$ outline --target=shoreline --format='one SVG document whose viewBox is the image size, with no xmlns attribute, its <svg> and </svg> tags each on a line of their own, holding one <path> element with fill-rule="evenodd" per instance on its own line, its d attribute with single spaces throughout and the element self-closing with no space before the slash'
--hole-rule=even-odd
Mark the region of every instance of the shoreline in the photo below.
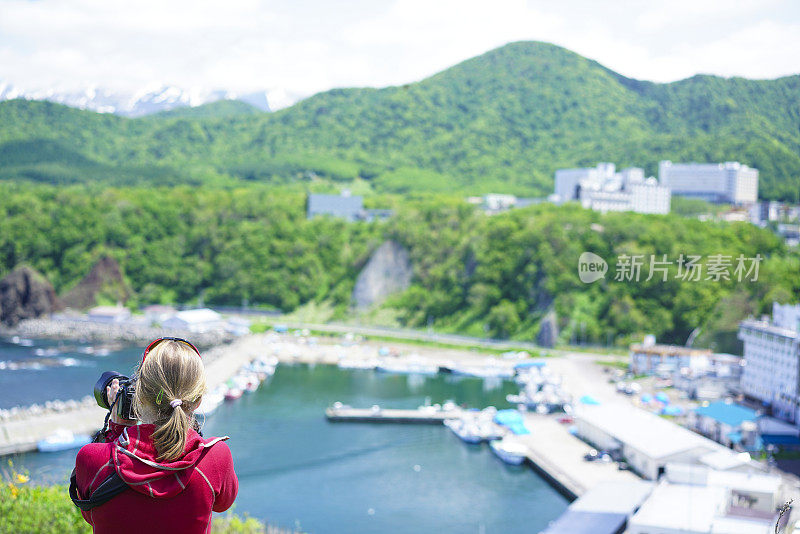
<svg viewBox="0 0 800 534">
<path fill-rule="evenodd" d="M 27 319 L 12 327 L 0 325 L 0 337 L 12 338 L 13 337 L 47 339 L 105 342 L 120 342 L 144 345 L 156 338 L 167 336 L 182 337 L 189 339 L 198 346 L 211 347 L 230 341 L 235 338 L 229 333 L 220 331 L 198 333 L 151 326 L 143 321 L 132 320 L 121 323 L 103 323 L 90 321 L 84 316 L 58 316 L 46 318 Z"/>
<path fill-rule="evenodd" d="M 366 340 L 354 342 L 338 338 L 317 338 L 270 332 L 259 334 L 250 334 L 220 342 L 201 352 L 206 366 L 207 386 L 209 392 L 236 374 L 242 366 L 259 357 L 275 356 L 281 364 L 336 365 L 341 358 L 366 361 L 378 358 L 381 350 L 391 346 L 394 356 L 388 356 L 394 361 L 401 362 L 408 359 L 423 359 L 443 367 L 455 361 L 471 364 L 481 364 L 489 360 L 513 366 L 514 361 L 503 359 L 494 355 L 463 349 L 446 349 Z M 66 428 L 76 433 L 92 434 L 102 426 L 105 411 L 99 408 L 91 396 L 86 396 L 81 399 L 49 402 L 0 410 L 0 456 L 36 450 L 36 444 L 59 428 Z M 93 339 L 91 333 L 102 332 L 101 341 L 117 341 L 142 344 L 160 335 L 178 333 L 147 327 L 132 331 L 130 326 L 48 319 L 37 319 L 23 322 L 21 328 L 0 331 L 0 335 L 22 336 L 49 339 L 65 339 L 58 334 L 66 331 L 68 339 Z M 193 342 L 199 337 L 195 334 L 186 333 Z M 90 327 L 85 329 L 71 328 L 76 324 Z"/>
<path fill-rule="evenodd" d="M 0 410 L 0 456 L 29 452 L 37 450 L 37 443 L 61 427 L 77 434 L 93 434 L 102 426 L 106 411 L 98 407 L 93 397 L 87 395 L 80 400 L 53 401 L 21 407 Z M 230 343 L 219 344 L 202 352 L 206 367 L 207 382 L 209 391 L 233 376 L 241 366 L 264 354 L 265 346 L 258 336 L 244 336 Z"/>
</svg>

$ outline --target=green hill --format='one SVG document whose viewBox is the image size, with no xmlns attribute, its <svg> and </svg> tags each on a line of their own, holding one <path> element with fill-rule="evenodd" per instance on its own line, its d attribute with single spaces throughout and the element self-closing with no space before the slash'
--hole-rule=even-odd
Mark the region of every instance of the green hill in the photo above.
<svg viewBox="0 0 800 534">
<path fill-rule="evenodd" d="M 259 109 L 247 103 L 237 100 L 221 100 L 193 107 L 183 107 L 158 113 L 150 117 L 159 118 L 224 118 L 245 115 L 249 115 L 261 113 Z"/>
<path fill-rule="evenodd" d="M 39 102 L 13 101 L 0 104 L 0 152 L 25 145 L 31 151 L 46 140 L 56 144 L 64 159 L 27 164 L 25 174 L 0 159 L 0 178 L 26 178 L 57 182 L 79 156 L 106 169 L 116 169 L 125 183 L 201 183 L 240 180 L 279 183 L 308 179 L 348 181 L 361 176 L 378 192 L 453 191 L 478 194 L 496 190 L 532 196 L 551 193 L 554 170 L 606 161 L 643 167 L 654 175 L 658 161 L 740 161 L 761 170 L 761 197 L 800 201 L 800 75 L 768 80 L 697 76 L 667 85 L 629 79 L 563 48 L 539 42 L 515 42 L 464 62 L 420 82 L 381 89 L 337 89 L 315 95 L 287 109 L 268 114 L 123 119 Z M 121 178 L 96 172 L 87 174 L 95 180 L 117 182 Z"/>
</svg>

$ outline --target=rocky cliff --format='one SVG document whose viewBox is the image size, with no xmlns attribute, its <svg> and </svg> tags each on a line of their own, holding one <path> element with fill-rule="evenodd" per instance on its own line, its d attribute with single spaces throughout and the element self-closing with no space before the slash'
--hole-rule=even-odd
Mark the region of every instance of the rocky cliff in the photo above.
<svg viewBox="0 0 800 534">
<path fill-rule="evenodd" d="M 541 319 L 536 341 L 540 346 L 551 348 L 556 345 L 559 333 L 557 316 L 554 311 L 550 311 Z"/>
<path fill-rule="evenodd" d="M 413 273 L 408 251 L 400 245 L 392 241 L 386 241 L 374 252 L 365 266 L 358 275 L 352 296 L 352 300 L 356 308 L 363 309 L 379 303 L 391 294 L 403 291 L 409 287 Z"/>
<path fill-rule="evenodd" d="M 98 299 L 113 302 L 124 302 L 130 297 L 132 292 L 125 281 L 120 267 L 116 260 L 107 256 L 103 256 L 92 267 L 89 273 L 73 288 L 61 297 L 64 305 L 74 309 L 88 309 L 98 304 Z"/>
<path fill-rule="evenodd" d="M 57 298 L 54 288 L 44 276 L 27 266 L 19 266 L 0 281 L 0 323 L 10 326 L 14 326 L 24 319 L 34 318 L 51 313 L 61 308 L 62 304 Z"/>
</svg>

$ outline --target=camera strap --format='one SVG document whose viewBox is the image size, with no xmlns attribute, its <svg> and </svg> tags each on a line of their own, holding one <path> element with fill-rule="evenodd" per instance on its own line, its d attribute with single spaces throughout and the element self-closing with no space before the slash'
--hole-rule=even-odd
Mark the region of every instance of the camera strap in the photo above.
<svg viewBox="0 0 800 534">
<path fill-rule="evenodd" d="M 76 477 L 76 472 L 74 468 L 70 477 L 69 495 L 73 503 L 83 511 L 88 511 L 103 504 L 124 491 L 129 488 L 116 471 L 106 478 L 90 496 L 89 499 L 81 499 L 78 497 Z"/>
</svg>

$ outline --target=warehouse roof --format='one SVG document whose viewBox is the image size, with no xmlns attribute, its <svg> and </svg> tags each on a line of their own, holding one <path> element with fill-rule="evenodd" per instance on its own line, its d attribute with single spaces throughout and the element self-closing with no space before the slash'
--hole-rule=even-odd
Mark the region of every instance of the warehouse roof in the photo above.
<svg viewBox="0 0 800 534">
<path fill-rule="evenodd" d="M 714 452 L 725 448 L 720 444 L 646 411 L 625 405 L 602 405 L 598 406 L 580 406 L 575 417 L 597 428 L 624 444 L 651 458 L 665 458 L 679 453 L 696 449 Z"/>
</svg>

